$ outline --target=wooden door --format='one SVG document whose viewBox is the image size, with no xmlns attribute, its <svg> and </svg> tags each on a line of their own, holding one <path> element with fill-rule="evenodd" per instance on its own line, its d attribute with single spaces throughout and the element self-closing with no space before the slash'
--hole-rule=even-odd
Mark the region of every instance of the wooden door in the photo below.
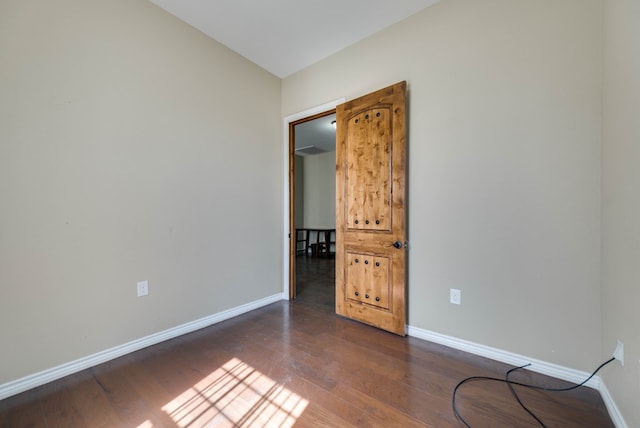
<svg viewBox="0 0 640 428">
<path fill-rule="evenodd" d="M 337 106 L 336 169 L 336 313 L 400 335 L 405 335 L 405 241 L 406 237 L 405 200 L 405 107 L 406 82 L 401 82 L 392 86 Z"/>
</svg>

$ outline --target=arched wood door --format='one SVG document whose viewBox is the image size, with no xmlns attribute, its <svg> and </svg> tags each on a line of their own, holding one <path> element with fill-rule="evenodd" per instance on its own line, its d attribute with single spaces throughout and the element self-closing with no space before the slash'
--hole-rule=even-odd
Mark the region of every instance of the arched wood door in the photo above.
<svg viewBox="0 0 640 428">
<path fill-rule="evenodd" d="M 405 335 L 406 317 L 405 293 L 406 289 L 405 261 L 406 255 L 405 177 L 406 163 L 406 131 L 405 127 L 406 81 L 394 85 L 337 106 L 336 172 L 336 313 L 400 335 Z"/>
</svg>

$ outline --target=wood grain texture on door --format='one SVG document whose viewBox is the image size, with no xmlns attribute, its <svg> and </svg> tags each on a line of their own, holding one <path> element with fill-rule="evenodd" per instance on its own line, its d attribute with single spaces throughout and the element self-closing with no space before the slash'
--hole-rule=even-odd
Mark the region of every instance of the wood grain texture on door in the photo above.
<svg viewBox="0 0 640 428">
<path fill-rule="evenodd" d="M 406 285 L 405 262 L 406 219 L 405 215 L 406 123 L 406 81 L 391 86 L 337 106 L 336 168 L 336 313 L 401 335 L 405 335 L 406 313 L 405 293 Z"/>
</svg>

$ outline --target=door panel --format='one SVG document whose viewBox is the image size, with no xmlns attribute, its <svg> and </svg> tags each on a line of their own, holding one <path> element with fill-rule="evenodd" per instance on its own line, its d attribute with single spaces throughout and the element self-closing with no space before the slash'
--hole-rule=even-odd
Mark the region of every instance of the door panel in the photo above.
<svg viewBox="0 0 640 428">
<path fill-rule="evenodd" d="M 391 115 L 390 108 L 379 108 L 366 110 L 347 121 L 346 140 L 346 164 L 345 177 L 347 193 L 347 228 L 352 229 L 377 230 L 390 230 L 391 190 L 390 182 L 391 176 L 391 143 L 389 139 L 390 121 Z"/>
<path fill-rule="evenodd" d="M 361 253 L 347 252 L 347 264 L 345 268 L 346 295 L 347 299 L 366 304 L 372 305 L 380 309 L 389 310 L 389 298 L 390 290 L 389 272 L 390 258 Z"/>
<path fill-rule="evenodd" d="M 341 105 L 337 107 L 336 176 L 337 219 L 336 225 L 336 311 L 339 314 L 401 335 L 405 335 L 405 241 L 406 237 L 405 206 L 405 122 L 406 82 L 401 82 L 397 84 Z M 400 242 L 399 248 L 394 247 L 394 242 Z"/>
</svg>

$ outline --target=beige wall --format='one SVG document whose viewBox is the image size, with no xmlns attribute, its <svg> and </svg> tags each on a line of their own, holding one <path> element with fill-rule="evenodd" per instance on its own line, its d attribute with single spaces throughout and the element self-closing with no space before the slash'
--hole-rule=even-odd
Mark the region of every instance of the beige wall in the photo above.
<svg viewBox="0 0 640 428">
<path fill-rule="evenodd" d="M 144 0 L 29 0 L 0 1 L 0 289 L 0 384 L 236 306 L 282 291 L 282 255 L 270 247 L 282 237 L 280 80 Z M 136 298 L 136 281 L 149 279 L 150 296 Z"/>
<path fill-rule="evenodd" d="M 640 427 L 640 408 L 637 401 L 640 396 L 640 223 L 640 39 L 640 3 L 635 0 L 604 0 L 604 75 L 603 176 L 603 229 L 602 306 L 603 328 L 602 353 L 604 358 L 610 356 L 618 338 L 625 344 L 625 366 L 604 371 L 605 382 L 630 427 Z"/>
<path fill-rule="evenodd" d="M 336 156 L 334 151 L 325 153 L 304 157 L 304 223 L 305 227 L 319 228 L 335 228 L 335 223 L 336 209 L 335 202 L 336 198 L 335 187 Z"/>
<path fill-rule="evenodd" d="M 281 93 L 284 117 L 344 95 L 350 99 L 401 80 L 407 80 L 409 95 L 409 321 L 411 325 L 589 372 L 600 361 L 600 232 L 601 4 L 600 0 L 526 1 L 498 0 L 445 0 L 416 15 L 283 80 Z M 462 306 L 448 304 L 449 288 L 462 289 Z"/>
</svg>

